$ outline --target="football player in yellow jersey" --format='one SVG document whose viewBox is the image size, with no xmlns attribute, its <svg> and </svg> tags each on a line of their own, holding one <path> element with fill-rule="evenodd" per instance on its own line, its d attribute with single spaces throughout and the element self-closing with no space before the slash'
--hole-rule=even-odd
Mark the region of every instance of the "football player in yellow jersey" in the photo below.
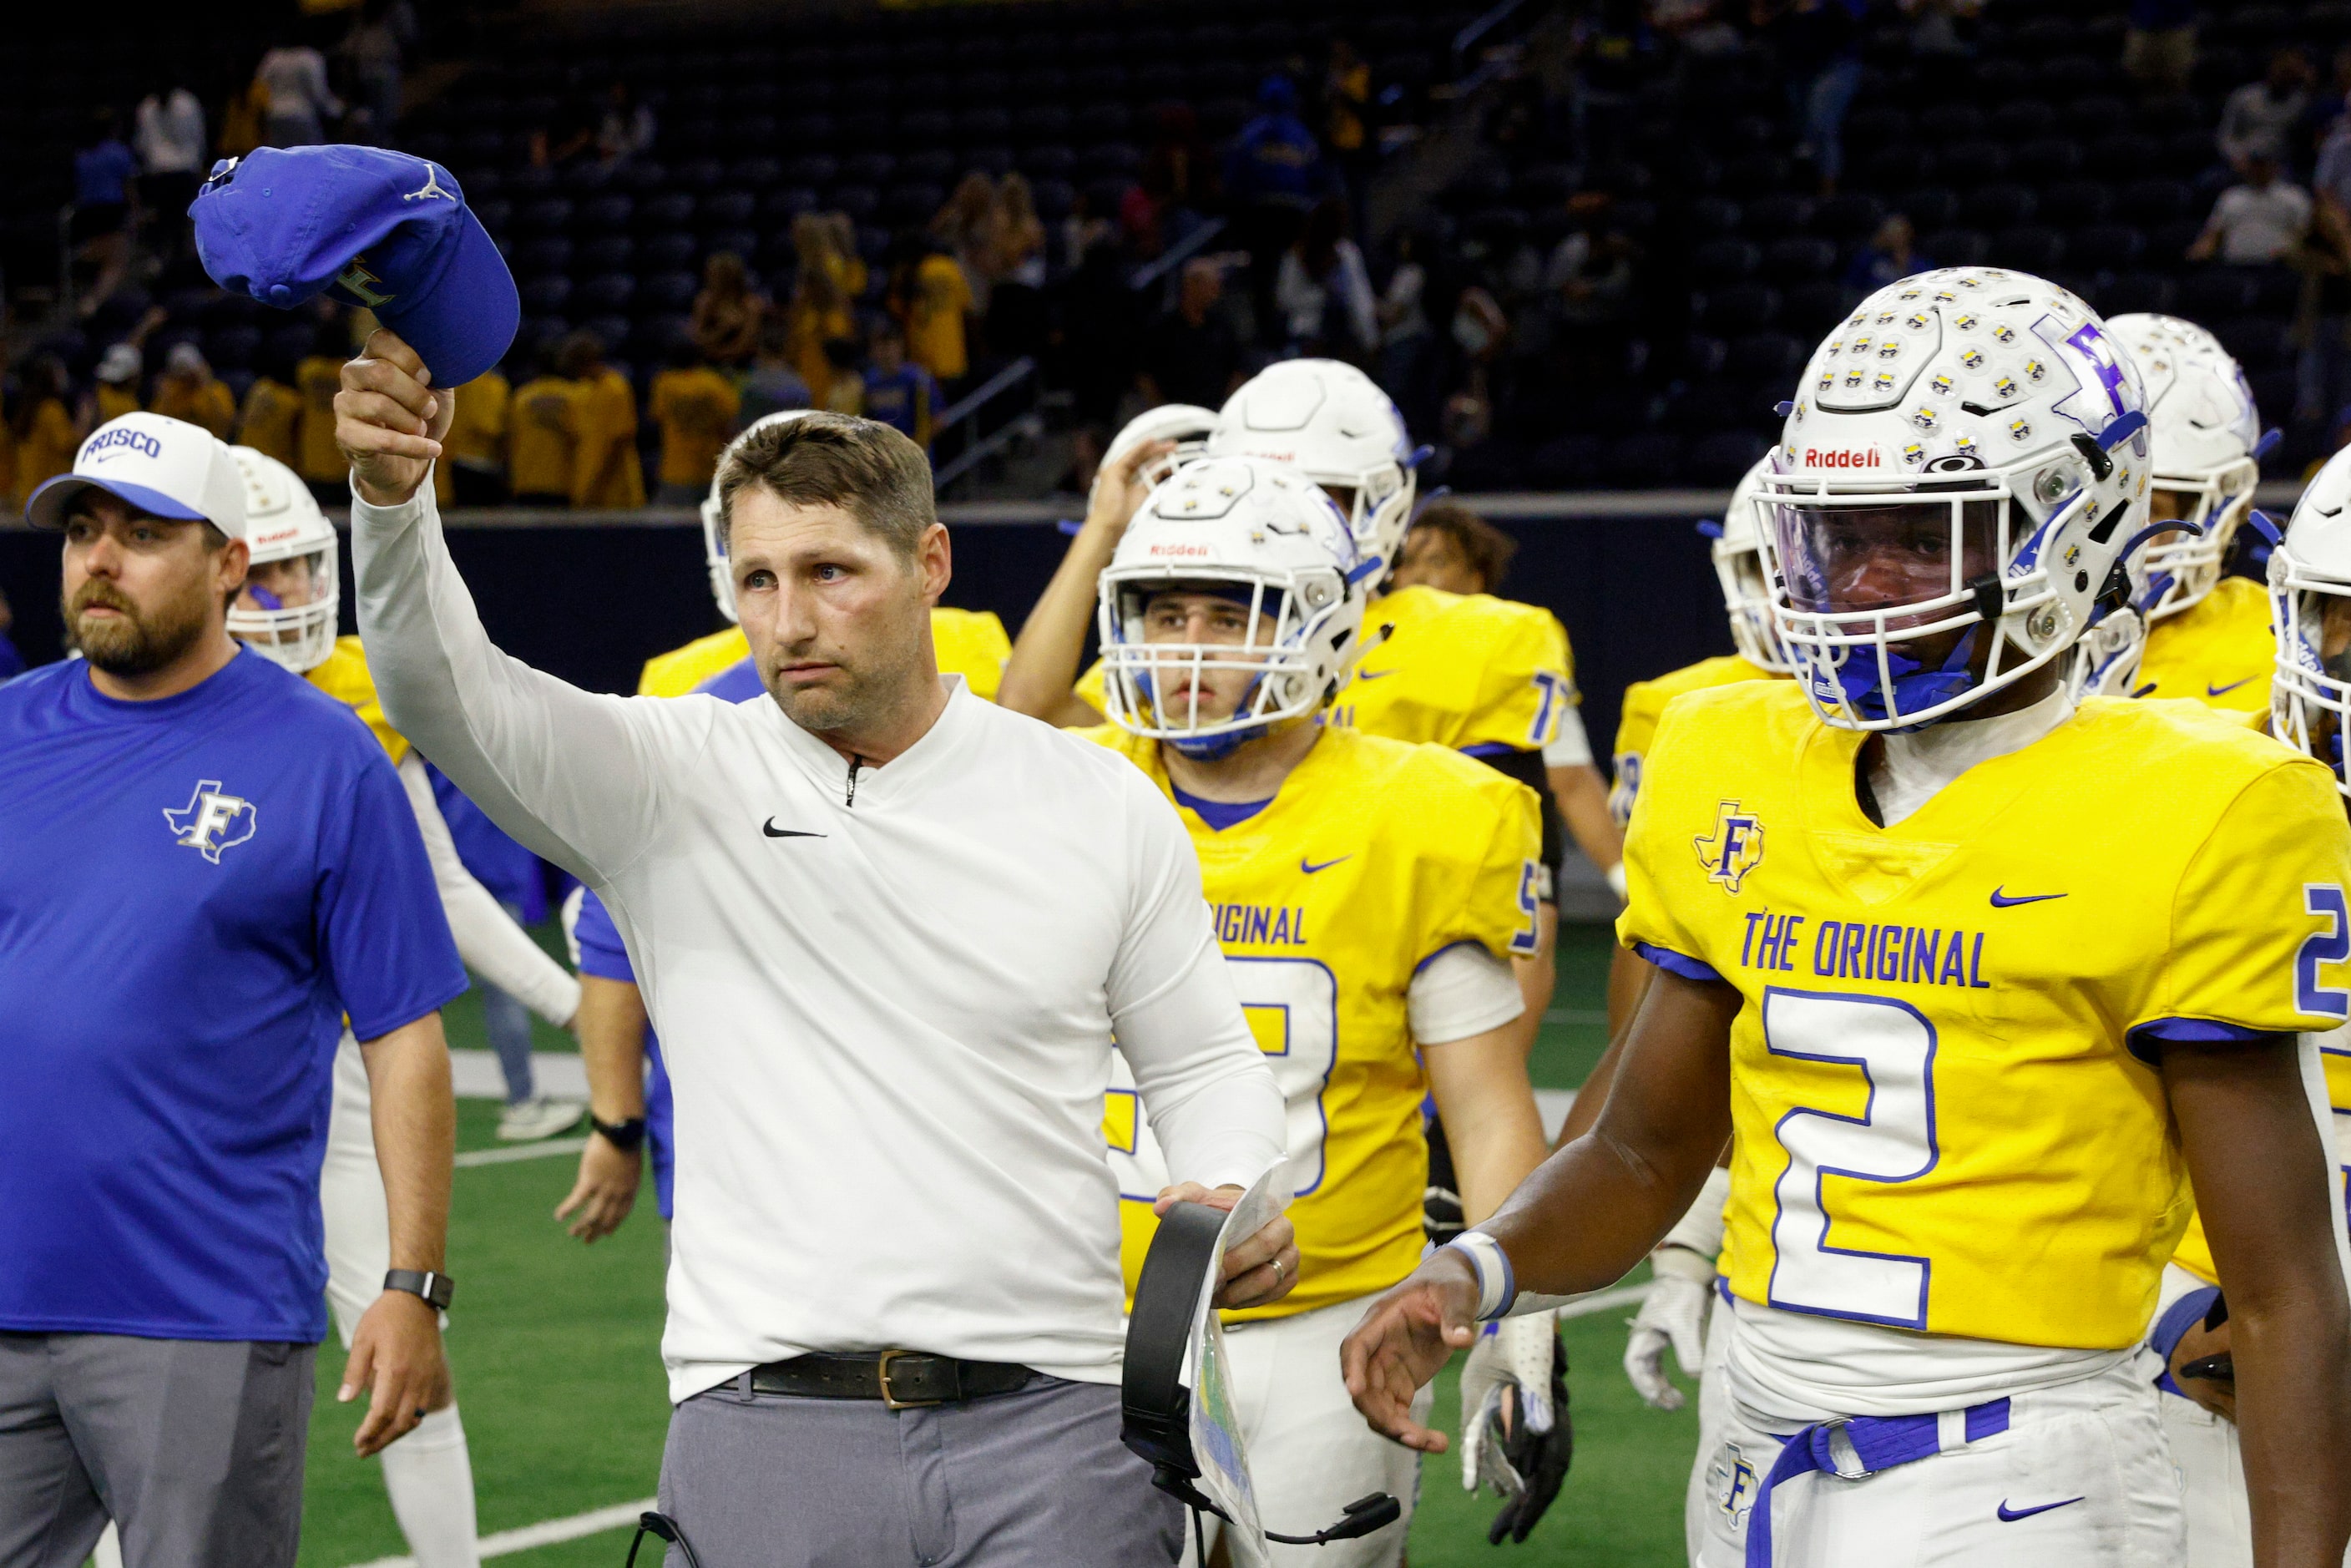
<svg viewBox="0 0 2351 1568">
<path fill-rule="evenodd" d="M 382 714 L 358 637 L 337 638 L 339 552 L 336 535 L 298 476 L 282 462 L 248 447 L 231 447 L 246 483 L 250 568 L 245 587 L 228 611 L 227 630 L 243 643 L 352 707 L 385 747 L 402 779 L 423 836 L 452 934 L 466 965 L 559 1027 L 569 1028 L 579 1005 L 580 985 L 509 918 L 493 895 L 465 871 L 437 806 L 422 761 Z M 387 1271 L 390 1242 L 384 1197 L 375 1163 L 368 1082 L 358 1047 L 347 1030 L 335 1063 L 333 1105 L 319 1190 L 329 1269 L 328 1298 L 346 1346 Z M 473 1568 L 479 1563 L 470 1455 L 453 1391 L 450 1401 L 383 1452 L 383 1479 L 398 1521 L 421 1568 Z"/>
<path fill-rule="evenodd" d="M 2180 1471 L 2186 1511 L 2189 1568 L 2242 1568 L 2253 1561 L 2248 1496 L 2237 1433 L 2231 1326 L 2215 1260 L 2199 1217 L 2192 1220 L 2165 1273 L 2161 1302 L 2147 1344 L 2161 1364 L 2162 1413 L 2167 1437 Z M 2351 455 L 2337 455 L 2307 486 L 2269 568 L 2274 612 L 2276 674 L 2266 727 L 2327 764 L 2344 791 L 2341 736 L 2351 701 L 2351 542 L 2344 508 L 2351 496 Z M 2334 1127 L 2339 1199 L 2351 1208 L 2351 1025 L 2341 1024 L 2314 1037 L 2314 1049 Z M 2338 1018 L 2351 1015 L 2351 997 L 2328 1000 Z"/>
<path fill-rule="evenodd" d="M 1415 1497 L 1415 1456 L 1379 1440 L 1354 1418 L 1336 1374 L 1336 1347 L 1368 1297 L 1409 1273 L 1422 1252 L 1422 1103 L 1433 1092 L 1461 1147 L 1461 1178 L 1471 1214 L 1481 1215 L 1543 1156 L 1543 1136 L 1523 1063 L 1528 1020 L 1510 960 L 1533 947 L 1539 835 L 1530 791 L 1443 747 L 1405 744 L 1318 722 L 1356 649 L 1365 597 L 1343 517 L 1320 490 L 1292 468 L 1257 459 L 1210 459 L 1188 465 L 1151 493 L 1102 578 L 1100 613 L 1112 722 L 1084 732 L 1144 769 L 1174 800 L 1190 829 L 1230 972 L 1289 1100 L 1290 1210 L 1301 1255 L 1299 1287 L 1278 1306 L 1228 1314 L 1234 1400 L 1262 1510 L 1274 1528 L 1294 1531 L 1374 1490 Z M 1114 1076 L 1104 1128 L 1120 1176 L 1130 1289 L 1155 1227 L 1152 1206 L 1167 1177 L 1126 1078 Z M 1405 1531 L 1395 1526 L 1341 1545 L 1271 1548 L 1276 1563 L 1397 1563 Z M 1527 1430 L 1554 1431 L 1547 1358 Z M 1511 1521 L 1531 1528 L 1549 1493 Z"/>
<path fill-rule="evenodd" d="M 2259 582 L 2222 573 L 2227 552 L 2252 507 L 2264 439 L 2252 397 L 2238 363 L 2208 330 L 2179 318 L 2149 313 L 2115 317 L 2108 330 L 2136 361 L 2147 390 L 2153 466 L 2147 510 L 2148 522 L 2180 521 L 2185 527 L 2155 538 L 2143 556 L 2152 605 L 2140 606 L 2149 619 L 2136 695 L 2189 698 L 2220 708 L 2259 713 L 2269 708 L 2269 679 L 2274 653 L 2266 593 Z"/>
<path fill-rule="evenodd" d="M 2257 1563 L 2333 1568 L 2351 1533 L 2351 1308 L 2334 1257 L 2326 1135 L 2304 1090 L 2299 1032 L 2335 1025 L 2351 963 L 2351 834 L 2324 768 L 2189 705 L 2070 698 L 2063 662 L 2137 544 L 2147 470 L 2142 389 L 2087 306 L 2043 280 L 1989 268 L 1931 271 L 1873 294 L 1813 355 L 1765 488 L 1777 622 L 1798 678 L 1695 692 L 1676 703 L 1651 753 L 1630 835 L 1632 901 L 1619 932 L 1658 967 L 1594 1130 L 1563 1147 L 1510 1201 L 1374 1306 L 1344 1350 L 1351 1390 L 1373 1425 L 1424 1449 L 1445 1444 L 1409 1416 L 1409 1390 L 1519 1292 L 1585 1291 L 1620 1277 L 1683 1211 L 1735 1127 L 1728 1247 L 1729 1406 L 1702 1564 L 2181 1563 L 2182 1514 L 2152 1390 L 2132 1366 L 2195 1183 L 2230 1295 Z"/>
</svg>

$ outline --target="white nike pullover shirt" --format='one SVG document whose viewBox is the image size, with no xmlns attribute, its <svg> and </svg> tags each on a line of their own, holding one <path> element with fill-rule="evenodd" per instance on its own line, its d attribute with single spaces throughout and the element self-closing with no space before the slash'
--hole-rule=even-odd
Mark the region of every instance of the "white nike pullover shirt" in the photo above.
<svg viewBox="0 0 2351 1568">
<path fill-rule="evenodd" d="M 934 728 L 888 766 L 857 769 L 768 700 L 627 698 L 581 692 L 494 648 L 447 552 L 429 484 L 404 506 L 352 507 L 360 621 L 387 715 L 503 829 L 598 890 L 619 925 L 661 1040 L 675 1094 L 675 1211 L 664 1351 L 674 1401 L 715 1386 L 754 1365 L 810 1352 L 905 1349 L 1032 1367 L 1079 1382 L 1116 1383 L 1123 1344 L 1117 1192 L 1100 1130 L 1114 1030 L 1176 1180 L 1248 1184 L 1283 1155 L 1285 1106 L 1228 980 L 1186 833 L 1166 800 L 1123 758 L 975 697 L 956 681 Z"/>
</svg>

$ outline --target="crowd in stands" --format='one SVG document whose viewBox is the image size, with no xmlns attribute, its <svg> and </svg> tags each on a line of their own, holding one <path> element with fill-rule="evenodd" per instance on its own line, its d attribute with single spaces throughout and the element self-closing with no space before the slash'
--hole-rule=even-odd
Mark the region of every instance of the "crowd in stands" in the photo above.
<svg viewBox="0 0 2351 1568">
<path fill-rule="evenodd" d="M 207 302 L 176 214 L 213 155 L 334 138 L 386 140 L 447 162 L 510 257 L 526 318 L 508 363 L 472 391 L 483 411 L 444 495 L 595 507 L 680 502 L 700 491 L 726 434 L 765 413 L 805 406 L 869 413 L 931 444 L 956 400 L 1024 357 L 1073 437 L 1065 486 L 1083 487 L 1106 434 L 1158 401 L 1212 404 L 1272 358 L 1327 354 L 1370 370 L 1435 449 L 1425 477 L 1477 488 L 1728 483 L 1763 449 L 1790 379 L 1816 338 L 1873 287 L 1932 265 L 2003 263 L 2055 277 L 2106 310 L 2176 308 L 2222 333 L 2299 467 L 2351 426 L 2351 5 L 2133 0 L 2057 8 L 2012 0 L 1530 0 L 1509 43 L 1449 108 L 1425 89 L 1451 68 L 1428 48 L 1475 14 L 1307 4 L 1316 20 L 1238 25 L 1238 5 L 1213 4 L 1184 36 L 1128 7 L 1051 6 L 1092 32 L 1048 24 L 1009 38 L 984 8 L 795 52 L 773 40 L 649 58 L 574 46 L 474 65 L 437 99 L 402 108 L 403 71 L 419 37 L 404 0 L 369 0 L 340 39 L 282 39 L 219 109 L 176 79 L 98 108 L 71 170 L 78 332 L 20 338 L 6 385 L 8 487 L 20 495 L 69 456 L 75 433 L 123 406 L 177 409 L 277 451 L 331 490 L 328 367 L 367 323 Z M 1476 138 L 1451 163 L 1428 128 L 1449 112 Z M 1025 88 L 1069 101 L 1008 108 Z M 1015 50 L 1053 57 L 1015 77 Z"/>
</svg>

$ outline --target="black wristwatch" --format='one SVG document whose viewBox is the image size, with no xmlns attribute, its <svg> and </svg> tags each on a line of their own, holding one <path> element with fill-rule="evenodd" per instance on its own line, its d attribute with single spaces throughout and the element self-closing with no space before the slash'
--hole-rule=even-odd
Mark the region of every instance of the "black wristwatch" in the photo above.
<svg viewBox="0 0 2351 1568">
<path fill-rule="evenodd" d="M 383 1282 L 384 1290 L 402 1291 L 416 1295 L 438 1311 L 447 1311 L 454 1296 L 454 1282 L 449 1276 L 439 1272 L 395 1269 L 386 1274 Z"/>
<path fill-rule="evenodd" d="M 616 1124 L 609 1124 L 595 1118 L 591 1112 L 590 1121 L 592 1131 L 602 1137 L 620 1152 L 632 1154 L 638 1151 L 645 1137 L 646 1123 L 643 1116 L 633 1117 Z"/>
</svg>

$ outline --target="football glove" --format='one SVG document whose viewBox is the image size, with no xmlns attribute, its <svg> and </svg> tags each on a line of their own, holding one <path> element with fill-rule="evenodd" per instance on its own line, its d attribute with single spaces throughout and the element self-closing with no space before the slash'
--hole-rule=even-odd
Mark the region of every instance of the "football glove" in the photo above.
<svg viewBox="0 0 2351 1568">
<path fill-rule="evenodd" d="M 1556 1497 L 1572 1463 L 1573 1443 L 1566 1380 L 1566 1358 L 1557 1340 L 1554 1312 L 1540 1312 L 1505 1319 L 1488 1327 L 1469 1354 L 1461 1375 L 1464 1490 L 1475 1493 L 1486 1483 L 1506 1500 L 1489 1529 L 1489 1543 L 1523 1542 Z"/>
<path fill-rule="evenodd" d="M 1653 1408 L 1668 1412 L 1682 1407 L 1686 1395 L 1668 1377 L 1663 1362 L 1669 1345 L 1685 1376 L 1694 1381 L 1700 1375 L 1706 1326 L 1714 1297 L 1715 1262 L 1684 1248 L 1669 1244 L 1657 1249 L 1651 1258 L 1655 1281 L 1633 1320 L 1622 1365 L 1637 1394 Z"/>
</svg>

